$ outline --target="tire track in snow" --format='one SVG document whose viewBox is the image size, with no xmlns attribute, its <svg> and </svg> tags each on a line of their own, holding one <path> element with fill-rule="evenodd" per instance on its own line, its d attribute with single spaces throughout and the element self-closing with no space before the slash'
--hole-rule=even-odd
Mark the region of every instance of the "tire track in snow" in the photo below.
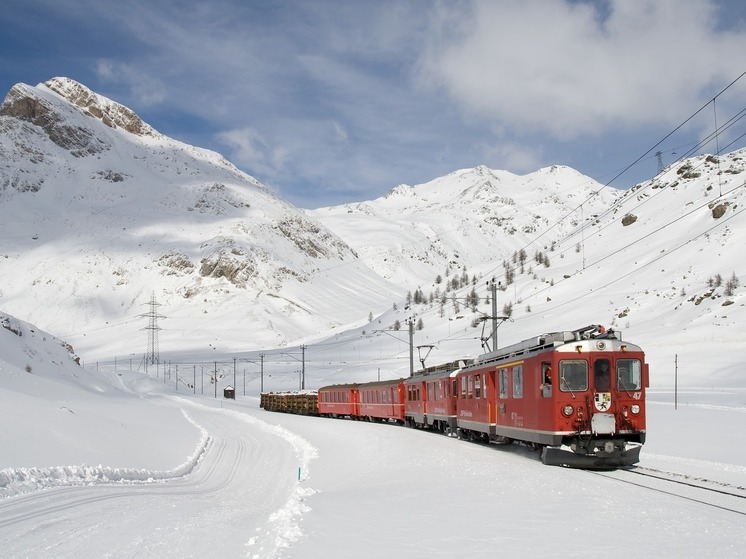
<svg viewBox="0 0 746 559">
<path fill-rule="evenodd" d="M 33 492 L 54 487 L 58 487 L 103 484 L 107 485 L 118 484 L 158 483 L 183 477 L 191 473 L 207 451 L 212 442 L 206 430 L 195 422 L 187 412 L 181 409 L 183 416 L 200 431 L 200 439 L 193 453 L 180 465 L 172 469 L 164 471 L 129 468 L 117 468 L 104 466 L 72 465 L 41 468 L 33 467 L 7 468 L 0 470 L 0 499 Z"/>
<path fill-rule="evenodd" d="M 16 491 L 28 491 L 0 501 L 0 537 L 10 557 L 39 553 L 65 557 L 100 554 L 103 545 L 107 556 L 184 557 L 202 551 L 208 553 L 221 551 L 222 556 L 242 555 L 264 559 L 278 559 L 283 550 L 302 538 L 301 518 L 309 509 L 304 500 L 315 492 L 302 484 L 308 477 L 309 465 L 318 452 L 308 441 L 282 427 L 268 424 L 246 413 L 216 408 L 176 397 L 185 416 L 200 429 L 202 435 L 192 458 L 180 466 L 166 472 L 143 470 L 100 469 L 81 475 L 59 475 L 64 468 L 28 469 L 27 474 L 40 473 L 40 477 L 21 484 L 5 483 Z M 296 471 L 295 464 L 302 469 L 302 479 L 287 475 Z M 267 444 L 271 439 L 290 444 L 281 451 L 282 445 Z M 223 539 L 212 542 L 209 536 L 222 531 Z M 225 526 L 230 526 L 230 535 L 225 534 Z"/>
<path fill-rule="evenodd" d="M 311 509 L 304 501 L 317 492 L 313 489 L 303 486 L 302 482 L 308 479 L 311 461 L 319 455 L 317 449 L 304 438 L 279 425 L 273 425 L 248 414 L 222 408 L 221 411 L 238 420 L 259 428 L 263 431 L 286 440 L 292 447 L 298 459 L 299 477 L 285 504 L 277 510 L 271 513 L 263 526 L 257 529 L 257 534 L 246 542 L 248 556 L 252 559 L 276 559 L 281 557 L 282 550 L 299 541 L 304 536 L 300 524 L 301 517 Z M 196 403 L 185 400 L 191 404 Z"/>
</svg>

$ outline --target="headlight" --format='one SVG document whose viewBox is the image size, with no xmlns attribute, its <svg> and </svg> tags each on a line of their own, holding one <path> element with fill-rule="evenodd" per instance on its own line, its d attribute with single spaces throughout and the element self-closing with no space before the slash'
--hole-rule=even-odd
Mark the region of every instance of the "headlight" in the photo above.
<svg viewBox="0 0 746 559">
<path fill-rule="evenodd" d="M 572 416 L 574 409 L 572 405 L 568 404 L 563 407 L 562 412 L 565 416 L 569 417 Z"/>
<path fill-rule="evenodd" d="M 640 413 L 640 407 L 638 404 L 634 404 L 631 406 L 631 410 L 634 415 L 635 413 L 635 415 Z"/>
</svg>

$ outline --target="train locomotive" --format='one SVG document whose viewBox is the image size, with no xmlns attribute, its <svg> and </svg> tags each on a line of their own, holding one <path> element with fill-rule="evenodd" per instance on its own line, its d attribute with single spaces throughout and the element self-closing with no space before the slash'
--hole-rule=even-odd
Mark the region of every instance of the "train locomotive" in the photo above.
<svg viewBox="0 0 746 559">
<path fill-rule="evenodd" d="M 548 333 L 484 354 L 472 361 L 464 360 L 422 370 L 407 378 L 374 382 L 333 385 L 320 388 L 315 395 L 316 406 L 300 412 L 315 415 L 400 423 L 413 428 L 427 429 L 474 441 L 502 444 L 518 442 L 539 451 L 543 464 L 594 469 L 609 469 L 630 466 L 638 462 L 640 450 L 646 436 L 645 390 L 649 383 L 649 368 L 640 346 L 622 341 L 620 333 L 596 325 L 575 330 Z M 272 393 L 262 394 L 261 407 L 269 410 L 291 412 L 293 397 L 284 396 L 283 404 Z"/>
</svg>

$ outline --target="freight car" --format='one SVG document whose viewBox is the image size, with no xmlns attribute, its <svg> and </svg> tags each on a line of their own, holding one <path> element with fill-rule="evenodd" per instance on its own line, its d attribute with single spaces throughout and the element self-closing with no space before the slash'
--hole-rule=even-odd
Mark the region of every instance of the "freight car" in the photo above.
<svg viewBox="0 0 746 559">
<path fill-rule="evenodd" d="M 587 468 L 613 468 L 635 464 L 646 435 L 645 390 L 649 382 L 649 369 L 640 346 L 622 341 L 620 333 L 592 325 L 578 330 L 549 333 L 485 354 L 473 361 L 460 361 L 420 371 L 407 379 L 327 386 L 318 390 L 318 415 L 394 422 L 454 435 L 464 439 L 500 444 L 519 442 L 539 451 L 545 464 Z M 297 405 L 289 399 L 279 411 L 292 411 Z"/>
</svg>

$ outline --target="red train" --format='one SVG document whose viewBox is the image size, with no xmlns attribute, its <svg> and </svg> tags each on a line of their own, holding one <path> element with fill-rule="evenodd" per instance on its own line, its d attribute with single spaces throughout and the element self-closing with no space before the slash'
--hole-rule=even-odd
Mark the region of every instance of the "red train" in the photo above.
<svg viewBox="0 0 746 559">
<path fill-rule="evenodd" d="M 595 325 L 576 330 L 544 334 L 481 356 L 473 362 L 458 362 L 424 370 L 407 379 L 327 386 L 317 392 L 318 409 L 312 412 L 322 416 L 398 422 L 413 427 L 430 429 L 472 440 L 502 444 L 520 442 L 540 451 L 544 464 L 589 468 L 612 468 L 636 464 L 646 435 L 645 390 L 648 385 L 649 369 L 640 346 L 622 341 L 619 333 Z M 269 404 L 262 394 L 262 408 L 278 411 L 293 411 Z"/>
</svg>

